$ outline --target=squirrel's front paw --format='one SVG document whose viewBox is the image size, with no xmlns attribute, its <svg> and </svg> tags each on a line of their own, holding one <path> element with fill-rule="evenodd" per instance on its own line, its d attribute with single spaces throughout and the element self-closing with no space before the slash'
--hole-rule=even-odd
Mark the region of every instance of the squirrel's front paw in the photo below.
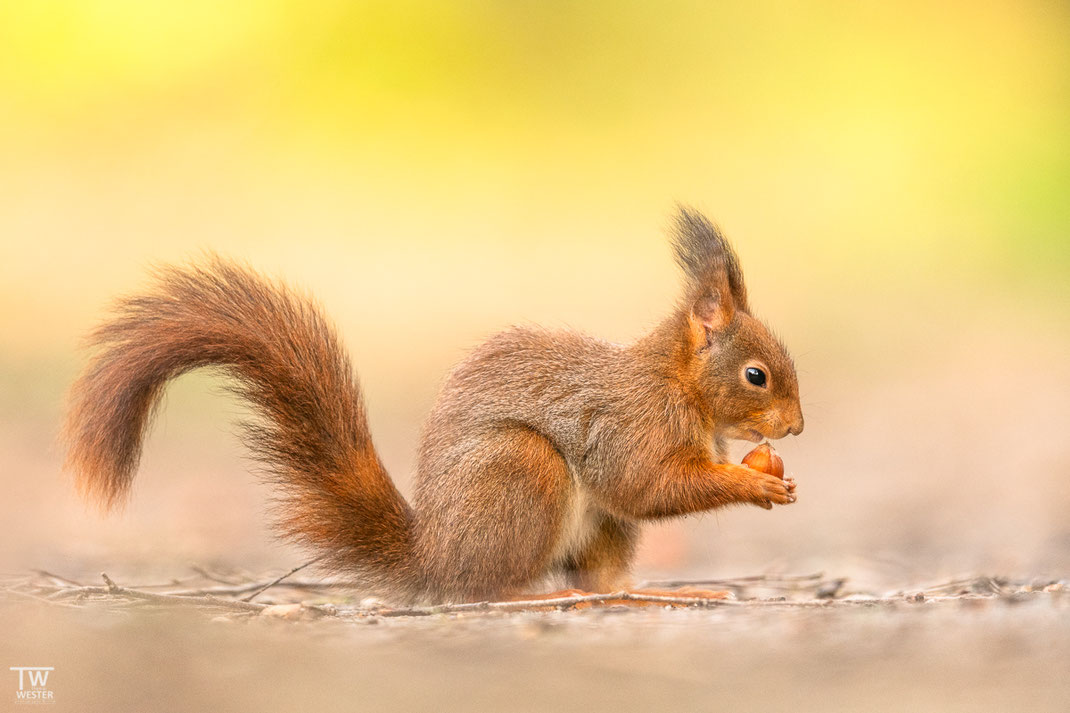
<svg viewBox="0 0 1070 713">
<path fill-rule="evenodd" d="M 771 509 L 774 504 L 784 505 L 794 503 L 796 499 L 795 491 L 796 485 L 794 480 L 788 476 L 783 479 L 752 469 L 755 491 L 751 501 L 755 504 L 766 509 Z"/>
</svg>

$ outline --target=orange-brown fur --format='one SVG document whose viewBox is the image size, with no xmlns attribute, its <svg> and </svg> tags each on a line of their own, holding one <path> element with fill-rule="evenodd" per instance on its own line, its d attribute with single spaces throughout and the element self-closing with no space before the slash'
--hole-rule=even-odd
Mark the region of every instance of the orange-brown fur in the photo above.
<svg viewBox="0 0 1070 713">
<path fill-rule="evenodd" d="M 375 592 L 400 600 L 463 600 L 519 594 L 549 573 L 562 572 L 577 586 L 598 591 L 616 590 L 627 580 L 641 521 L 685 514 L 742 502 L 767 507 L 793 502 L 795 484 L 725 461 L 726 438 L 777 438 L 803 429 L 794 367 L 783 346 L 751 315 L 738 259 L 716 228 L 698 213 L 679 210 L 673 244 L 686 278 L 683 301 L 657 329 L 631 346 L 619 346 L 577 333 L 514 328 L 492 337 L 453 370 L 426 422 L 420 449 L 413 506 L 405 502 L 380 463 L 370 437 L 359 386 L 334 331 L 310 300 L 227 261 L 161 271 L 154 291 L 120 301 L 116 315 L 92 334 L 97 353 L 72 389 L 67 425 L 68 460 L 84 493 L 111 508 L 128 496 L 145 433 L 168 380 L 203 365 L 223 368 L 261 417 L 243 430 L 252 452 L 264 463 L 280 497 L 277 512 L 282 534 L 318 552 L 327 568 L 354 572 Z M 742 369 L 754 362 L 768 372 L 767 388 L 745 382 Z"/>
</svg>

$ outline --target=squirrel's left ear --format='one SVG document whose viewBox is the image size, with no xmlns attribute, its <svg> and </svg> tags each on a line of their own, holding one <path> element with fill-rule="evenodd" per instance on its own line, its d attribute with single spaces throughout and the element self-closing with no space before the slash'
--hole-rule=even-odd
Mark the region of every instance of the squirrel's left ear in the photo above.
<svg viewBox="0 0 1070 713">
<path fill-rule="evenodd" d="M 696 210 L 683 206 L 678 206 L 672 233 L 672 243 L 676 260 L 688 277 L 688 295 L 699 295 L 693 312 L 697 315 L 708 312 L 709 300 L 718 305 L 722 315 L 727 310 L 729 320 L 734 309 L 749 314 L 746 289 L 738 258 L 726 238 L 710 220 Z M 702 305 L 703 299 L 708 304 Z"/>
<path fill-rule="evenodd" d="M 688 321 L 693 342 L 701 347 L 709 347 L 713 342 L 714 334 L 724 329 L 731 321 L 735 312 L 733 300 L 726 281 L 719 286 L 710 286 L 705 290 L 689 294 L 687 298 L 689 305 Z"/>
</svg>

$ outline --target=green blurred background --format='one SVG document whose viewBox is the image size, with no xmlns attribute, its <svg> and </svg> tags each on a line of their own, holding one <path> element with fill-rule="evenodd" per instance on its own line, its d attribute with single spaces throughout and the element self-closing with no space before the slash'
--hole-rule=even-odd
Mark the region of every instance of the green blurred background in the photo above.
<svg viewBox="0 0 1070 713">
<path fill-rule="evenodd" d="M 737 510 L 649 528 L 640 573 L 724 573 L 813 568 L 900 583 L 978 569 L 1009 574 L 1070 570 L 1070 398 L 1070 199 L 1070 8 L 1063 2 L 922 3 L 484 2 L 82 2 L 0 2 L 0 368 L 0 568 L 177 570 L 192 558 L 259 568 L 299 563 L 302 555 L 272 542 L 263 514 L 268 492 L 253 481 L 229 427 L 240 408 L 203 374 L 176 383 L 147 449 L 136 499 L 121 518 L 103 520 L 76 501 L 60 474 L 61 452 L 55 441 L 64 391 L 82 361 L 77 344 L 115 296 L 144 284 L 146 266 L 218 251 L 309 289 L 336 321 L 365 385 L 376 443 L 406 493 L 422 418 L 450 365 L 488 334 L 517 321 L 572 326 L 625 342 L 653 326 L 676 298 L 677 277 L 662 235 L 675 200 L 703 207 L 735 239 L 755 304 L 793 349 L 800 372 L 808 431 L 781 448 L 799 483 L 800 503 L 777 511 Z"/>
</svg>

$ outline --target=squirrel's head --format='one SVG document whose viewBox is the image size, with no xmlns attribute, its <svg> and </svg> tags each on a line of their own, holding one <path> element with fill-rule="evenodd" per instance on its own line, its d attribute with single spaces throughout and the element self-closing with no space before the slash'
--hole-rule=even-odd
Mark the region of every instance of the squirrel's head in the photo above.
<svg viewBox="0 0 1070 713">
<path fill-rule="evenodd" d="M 687 278 L 683 309 L 687 345 L 690 355 L 693 377 L 712 414 L 718 430 L 726 437 L 758 441 L 764 438 L 775 439 L 802 432 L 804 423 L 794 365 L 786 349 L 764 324 L 750 314 L 742 271 L 734 251 L 715 225 L 697 211 L 681 206 L 675 218 L 673 245 L 676 258 Z"/>
</svg>

